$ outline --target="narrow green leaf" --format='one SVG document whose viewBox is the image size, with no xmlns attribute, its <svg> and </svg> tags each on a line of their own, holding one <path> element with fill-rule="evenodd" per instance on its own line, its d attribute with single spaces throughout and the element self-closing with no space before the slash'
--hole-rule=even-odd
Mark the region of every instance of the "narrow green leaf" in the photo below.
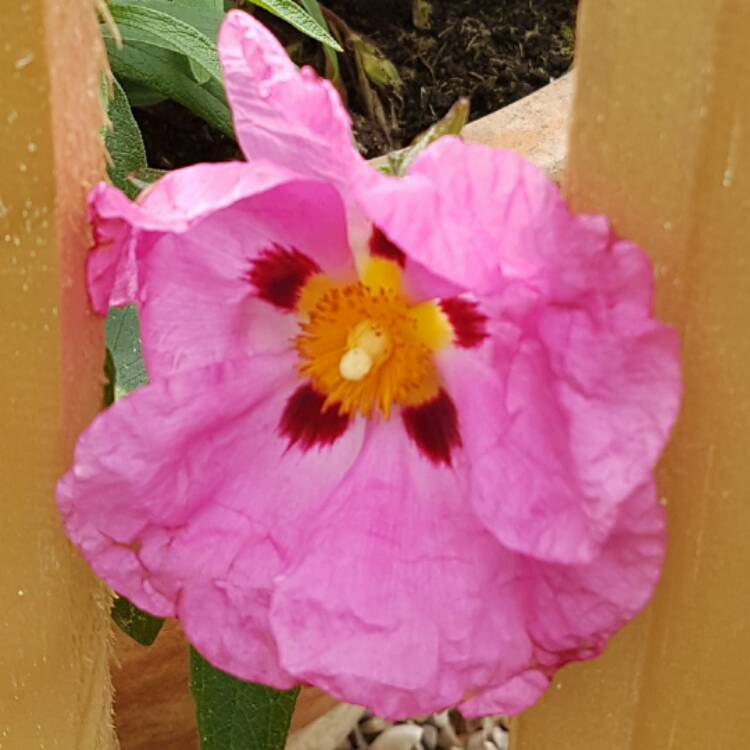
<svg viewBox="0 0 750 750">
<path fill-rule="evenodd" d="M 191 25 L 171 15 L 148 7 L 116 2 L 110 2 L 109 6 L 112 17 L 116 23 L 125 45 L 134 42 L 151 45 L 185 55 L 193 72 L 197 73 L 196 80 L 200 83 L 204 83 L 212 77 L 221 82 L 221 72 L 215 43 Z"/>
<path fill-rule="evenodd" d="M 341 47 L 324 26 L 320 25 L 309 13 L 292 0 L 247 0 L 251 3 L 277 16 L 306 35 L 326 45 L 339 52 L 343 51 Z"/>
<path fill-rule="evenodd" d="M 128 80 L 157 92 L 185 106 L 214 128 L 234 138 L 231 114 L 219 82 L 212 80 L 204 86 L 197 83 L 192 76 L 186 57 L 171 51 L 149 45 L 130 42 L 118 50 L 112 40 L 105 37 L 110 65 L 114 73 L 121 81 Z"/>
<path fill-rule="evenodd" d="M 317 0 L 300 0 L 305 9 L 321 27 L 330 32 L 330 29 Z M 340 78 L 340 70 L 337 52 L 328 45 L 322 45 L 323 52 L 330 66 L 331 74 L 331 79 L 335 84 Z"/>
<path fill-rule="evenodd" d="M 112 619 L 123 632 L 141 645 L 148 646 L 155 641 L 163 625 L 164 620 L 153 616 L 139 609 L 126 598 L 117 596 L 114 601 L 111 612 Z"/>
<path fill-rule="evenodd" d="M 202 750 L 283 750 L 299 689 L 281 691 L 255 684 L 241 681 L 222 672 L 212 666 L 191 647 L 190 652 L 190 684 L 196 707 L 196 716 Z"/>
<path fill-rule="evenodd" d="M 411 144 L 402 150 L 389 155 L 388 160 L 388 168 L 383 171 L 400 176 L 404 175 L 419 154 L 423 151 L 432 143 L 441 137 L 447 135 L 458 135 L 466 124 L 469 114 L 469 99 L 461 98 L 454 103 L 446 115 L 423 132 L 415 137 Z"/>
<path fill-rule="evenodd" d="M 108 105 L 108 115 L 112 126 L 105 135 L 105 144 L 111 160 L 108 170 L 109 180 L 132 199 L 136 197 L 138 192 L 128 181 L 128 174 L 147 167 L 146 154 L 140 131 L 132 113 L 130 104 L 124 91 L 117 79 L 113 77 L 113 96 Z"/>
<path fill-rule="evenodd" d="M 113 308 L 109 310 L 105 325 L 105 337 L 107 347 L 111 354 L 115 370 L 115 399 L 119 399 L 139 386 L 147 383 L 148 379 L 143 361 L 140 339 L 140 330 L 137 310 L 134 305 L 121 308 Z"/>
</svg>

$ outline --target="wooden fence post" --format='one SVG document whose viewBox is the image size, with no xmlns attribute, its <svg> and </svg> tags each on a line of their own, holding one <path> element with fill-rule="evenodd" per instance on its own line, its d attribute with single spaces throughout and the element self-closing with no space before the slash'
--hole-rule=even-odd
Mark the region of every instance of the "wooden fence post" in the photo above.
<svg viewBox="0 0 750 750">
<path fill-rule="evenodd" d="M 741 0 L 628 0 L 583 0 L 579 22 L 577 82 L 566 184 L 567 196 L 576 210 L 609 213 L 619 233 L 641 242 L 653 256 L 657 275 L 657 309 L 660 316 L 676 325 L 682 335 L 686 393 L 681 417 L 657 477 L 669 517 L 669 544 L 665 573 L 652 606 L 613 641 L 605 655 L 596 662 L 565 668 L 541 703 L 517 719 L 511 735 L 513 750 L 744 750 L 750 746 L 748 661 L 750 634 L 750 62 L 746 47 L 750 32 L 750 4 Z"/>
<path fill-rule="evenodd" d="M 108 750 L 116 746 L 111 727 L 111 693 L 108 669 L 109 637 L 108 615 L 109 597 L 64 537 L 53 498 L 56 480 L 69 464 L 76 435 L 100 408 L 102 395 L 103 326 L 88 310 L 84 279 L 84 260 L 90 236 L 85 217 L 86 190 L 104 174 L 104 158 L 99 131 L 102 121 L 98 81 L 103 60 L 93 0 L 10 0 L 3 4 L 0 31 L 0 420 L 0 704 L 0 749 Z"/>
</svg>

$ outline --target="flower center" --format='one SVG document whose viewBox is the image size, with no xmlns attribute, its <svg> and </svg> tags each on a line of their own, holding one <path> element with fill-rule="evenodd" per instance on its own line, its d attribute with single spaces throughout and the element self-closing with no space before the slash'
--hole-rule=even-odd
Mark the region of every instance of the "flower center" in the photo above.
<svg viewBox="0 0 750 750">
<path fill-rule="evenodd" d="M 378 410 L 387 419 L 393 406 L 416 406 L 433 398 L 439 393 L 439 382 L 433 360 L 433 351 L 446 342 L 450 334 L 445 318 L 434 303 L 411 305 L 399 289 L 400 273 L 395 273 L 389 261 L 379 261 L 373 272 L 366 273 L 362 281 L 345 284 L 336 284 L 319 276 L 313 278 L 302 296 L 302 312 L 307 313 L 295 342 L 300 358 L 299 370 L 325 398 L 324 409 L 336 406 L 340 414 L 371 416 Z"/>
<path fill-rule="evenodd" d="M 362 320 L 348 336 L 347 349 L 339 361 L 339 373 L 345 380 L 354 381 L 360 381 L 370 373 L 373 366 L 389 356 L 391 352 L 391 343 L 387 332 L 380 323 L 369 320 Z"/>
</svg>

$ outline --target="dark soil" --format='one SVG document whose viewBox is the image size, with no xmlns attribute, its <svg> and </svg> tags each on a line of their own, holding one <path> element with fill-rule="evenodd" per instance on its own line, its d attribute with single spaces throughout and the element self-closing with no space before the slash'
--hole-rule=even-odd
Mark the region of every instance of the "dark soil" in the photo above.
<svg viewBox="0 0 750 750">
<path fill-rule="evenodd" d="M 390 143 L 381 143 L 363 123 L 366 115 L 362 100 L 351 80 L 347 81 L 350 109 L 360 130 L 359 139 L 367 156 L 375 156 L 387 149 L 403 146 L 441 117 L 460 96 L 469 96 L 471 103 L 471 119 L 476 119 L 523 97 L 563 74 L 570 66 L 572 59 L 577 0 L 431 0 L 432 13 L 428 29 L 416 29 L 412 20 L 412 0 L 329 0 L 329 7 L 358 31 L 368 36 L 395 65 L 404 84 L 400 96 L 393 92 L 380 95 L 388 100 L 387 110 L 393 109 L 396 122 L 389 132 Z"/>
<path fill-rule="evenodd" d="M 154 168 L 170 170 L 200 162 L 224 161 L 243 158 L 237 144 L 225 135 L 212 129 L 204 121 L 182 106 L 172 101 L 165 101 L 160 104 L 146 108 L 135 108 L 134 114 L 142 133 L 147 153 L 148 165 Z"/>
<path fill-rule="evenodd" d="M 413 0 L 330 0 L 323 4 L 353 32 L 374 43 L 382 55 L 394 64 L 402 81 L 400 88 L 370 84 L 369 102 L 358 77 L 350 49 L 351 36 L 342 38 L 350 53 L 341 56 L 342 88 L 354 122 L 356 139 L 364 155 L 372 157 L 407 144 L 411 139 L 441 117 L 461 95 L 471 98 L 471 120 L 485 115 L 529 94 L 567 71 L 572 61 L 577 0 L 422 0 L 430 15 L 428 27 L 416 28 L 412 14 Z M 218 161 L 239 157 L 235 145 L 175 104 L 165 103 L 136 113 L 143 130 L 150 166 L 169 169 L 199 161 Z M 277 33 L 299 63 L 313 64 L 322 73 L 326 67 L 320 47 L 263 12 L 256 13 Z M 378 112 L 373 114 L 373 94 Z"/>
</svg>

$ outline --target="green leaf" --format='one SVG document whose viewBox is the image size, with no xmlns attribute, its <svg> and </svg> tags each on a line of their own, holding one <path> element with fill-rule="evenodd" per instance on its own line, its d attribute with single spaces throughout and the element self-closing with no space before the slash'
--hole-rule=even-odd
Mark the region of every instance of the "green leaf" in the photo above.
<svg viewBox="0 0 750 750">
<path fill-rule="evenodd" d="M 114 601 L 111 612 L 112 619 L 124 633 L 143 646 L 149 646 L 155 641 L 163 625 L 164 620 L 144 612 L 131 603 L 127 598 L 117 596 Z"/>
<path fill-rule="evenodd" d="M 108 115 L 112 126 L 105 135 L 105 144 L 112 161 L 107 169 L 110 181 L 132 199 L 136 197 L 139 191 L 128 182 L 128 174 L 147 167 L 146 154 L 140 131 L 132 113 L 130 104 L 124 91 L 117 79 L 113 77 L 113 96 L 108 105 Z"/>
<path fill-rule="evenodd" d="M 190 652 L 190 684 L 196 707 L 196 716 L 202 750 L 283 750 L 299 688 L 286 691 L 281 691 L 255 684 L 241 681 L 222 672 L 212 666 L 191 647 Z"/>
<path fill-rule="evenodd" d="M 469 99 L 461 98 L 454 103 L 446 115 L 423 132 L 415 137 L 411 144 L 402 150 L 389 155 L 386 172 L 400 176 L 404 175 L 417 157 L 423 151 L 432 143 L 441 137 L 447 135 L 459 135 L 468 120 L 469 112 Z"/>
<path fill-rule="evenodd" d="M 323 26 L 293 0 L 248 0 L 253 4 L 277 16 L 306 35 L 326 45 L 339 52 L 343 51 L 341 47 L 324 26 Z"/>
<path fill-rule="evenodd" d="M 133 305 L 121 308 L 113 308 L 109 310 L 105 325 L 105 335 L 107 347 L 111 354 L 115 370 L 115 399 L 119 399 L 139 386 L 149 382 L 143 361 L 140 339 L 140 330 L 137 309 Z"/>
<path fill-rule="evenodd" d="M 147 167 L 128 174 L 128 181 L 134 188 L 138 194 L 169 172 L 166 170 L 151 168 Z"/>
<path fill-rule="evenodd" d="M 132 107 L 147 107 L 152 106 L 166 100 L 163 95 L 137 83 L 123 79 L 122 86 Z"/>
<path fill-rule="evenodd" d="M 222 0 L 117 0 L 117 4 L 148 8 L 164 13 L 180 20 L 196 29 L 212 41 L 216 41 L 218 30 L 225 15 Z"/>
<path fill-rule="evenodd" d="M 171 15 L 148 7 L 110 1 L 109 8 L 113 19 L 116 23 L 125 45 L 133 42 L 151 45 L 185 55 L 188 59 L 190 67 L 199 83 L 204 83 L 211 78 L 221 81 L 221 72 L 215 43 L 191 25 Z"/>
<path fill-rule="evenodd" d="M 329 27 L 321 10 L 319 3 L 315 0 L 300 0 L 302 5 L 318 24 L 323 28 L 330 31 Z M 327 45 L 322 45 L 323 52 L 330 66 L 331 75 L 331 79 L 335 84 L 340 78 L 340 70 L 337 52 Z"/>
<path fill-rule="evenodd" d="M 197 83 L 192 76 L 186 57 L 175 52 L 150 45 L 131 42 L 118 49 L 111 38 L 105 38 L 111 69 L 119 79 L 131 81 L 154 91 L 181 104 L 203 119 L 214 128 L 234 138 L 231 114 L 223 93 L 223 87 L 218 81 L 210 80 L 204 87 Z"/>
<path fill-rule="evenodd" d="M 115 390 L 116 372 L 113 358 L 110 350 L 106 347 L 105 352 L 104 372 L 105 380 L 102 405 L 104 409 L 114 403 L 115 399 Z"/>
</svg>

